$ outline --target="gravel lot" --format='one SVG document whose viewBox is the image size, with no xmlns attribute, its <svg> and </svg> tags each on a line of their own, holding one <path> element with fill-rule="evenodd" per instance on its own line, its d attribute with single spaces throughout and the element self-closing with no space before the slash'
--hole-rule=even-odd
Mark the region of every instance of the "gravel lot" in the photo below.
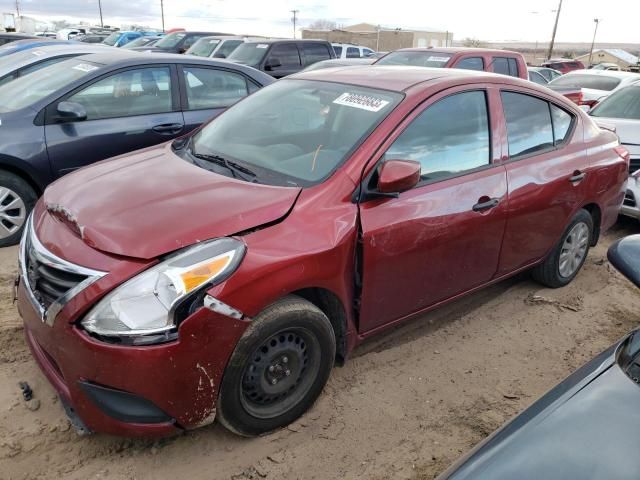
<svg viewBox="0 0 640 480">
<path fill-rule="evenodd" d="M 640 224 L 622 219 L 591 252 L 581 273 L 571 285 L 561 290 L 542 289 L 525 274 L 503 282 L 422 317 L 361 346 L 344 368 L 337 368 L 316 406 L 291 427 L 259 439 L 245 439 L 231 435 L 218 424 L 174 438 L 158 441 L 134 441 L 98 435 L 79 437 L 69 426 L 58 400 L 30 357 L 24 338 L 20 320 L 12 303 L 12 284 L 16 269 L 16 247 L 0 251 L 0 479 L 66 478 L 151 479 L 171 478 L 200 479 L 316 479 L 371 478 L 430 479 L 509 418 L 518 413 L 565 376 L 639 323 L 640 294 L 606 262 L 606 248 L 616 238 L 640 231 Z M 25 380 L 33 387 L 35 400 L 28 406 L 22 399 L 17 382 Z"/>
</svg>

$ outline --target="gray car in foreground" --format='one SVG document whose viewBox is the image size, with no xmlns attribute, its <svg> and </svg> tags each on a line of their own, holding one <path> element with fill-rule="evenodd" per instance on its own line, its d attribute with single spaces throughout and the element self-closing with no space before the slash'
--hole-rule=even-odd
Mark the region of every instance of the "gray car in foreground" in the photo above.
<svg viewBox="0 0 640 480">
<path fill-rule="evenodd" d="M 640 476 L 640 332 L 636 330 L 571 375 L 521 414 L 491 436 L 449 470 L 440 476 L 439 480 L 637 480 Z M 610 247 L 608 255 L 610 262 L 636 286 L 640 287 L 640 234 L 621 239 Z"/>
<path fill-rule="evenodd" d="M 142 55 L 134 52 L 106 52 L 64 60 L 0 86 L 0 247 L 17 243 L 29 212 L 46 186 L 58 177 L 93 162 L 161 143 L 185 134 L 224 111 L 229 106 L 262 87 L 273 82 L 273 78 L 252 68 L 227 62 L 168 54 Z"/>
</svg>

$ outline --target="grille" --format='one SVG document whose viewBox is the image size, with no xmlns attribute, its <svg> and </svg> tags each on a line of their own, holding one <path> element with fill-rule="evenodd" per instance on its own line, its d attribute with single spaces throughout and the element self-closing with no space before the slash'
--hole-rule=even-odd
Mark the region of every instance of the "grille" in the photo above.
<svg viewBox="0 0 640 480">
<path fill-rule="evenodd" d="M 88 276 L 63 270 L 58 267 L 52 265 L 48 265 L 38 260 L 36 253 L 29 240 L 27 245 L 26 268 L 28 278 L 32 293 L 39 303 L 46 309 L 54 302 L 62 297 L 69 291 L 88 278 Z"/>
<path fill-rule="evenodd" d="M 625 194 L 624 201 L 623 203 L 625 206 L 634 207 L 636 206 L 636 201 L 633 193 L 629 190 L 627 190 Z"/>
<path fill-rule="evenodd" d="M 640 157 L 632 157 L 630 160 L 629 168 L 629 172 L 630 174 L 636 172 L 634 171 L 640 170 Z"/>
</svg>

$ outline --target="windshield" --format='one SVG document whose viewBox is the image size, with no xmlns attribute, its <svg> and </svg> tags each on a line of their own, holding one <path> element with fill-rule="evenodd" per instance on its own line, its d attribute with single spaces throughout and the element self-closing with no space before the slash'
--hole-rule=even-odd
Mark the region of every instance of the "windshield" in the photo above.
<svg viewBox="0 0 640 480">
<path fill-rule="evenodd" d="M 452 55 L 446 53 L 442 53 L 430 51 L 397 51 L 388 54 L 376 62 L 377 65 L 400 65 L 426 67 L 435 67 L 440 68 L 446 66 Z"/>
<path fill-rule="evenodd" d="M 614 93 L 599 104 L 589 113 L 596 117 L 603 117 L 640 120 L 640 85 L 632 85 L 634 86 L 625 87 Z"/>
<path fill-rule="evenodd" d="M 122 47 L 127 49 L 132 48 L 144 46 L 150 43 L 156 39 L 155 37 L 144 37 L 144 36 L 133 40 L 127 43 Z"/>
<path fill-rule="evenodd" d="M 270 44 L 262 43 L 244 43 L 237 47 L 228 57 L 228 59 L 246 65 L 258 65 L 264 57 Z"/>
<path fill-rule="evenodd" d="M 157 42 L 155 46 L 162 49 L 169 49 L 174 47 L 186 36 L 186 32 L 175 32 L 166 36 Z"/>
<path fill-rule="evenodd" d="M 329 176 L 391 111 L 402 100 L 402 94 L 398 93 L 335 83 L 299 80 L 282 80 L 253 94 L 225 112 L 193 136 L 189 152 L 194 156 L 217 156 L 239 164 L 255 172 L 259 182 L 288 186 L 308 186 L 319 183 Z"/>
<path fill-rule="evenodd" d="M 578 88 L 585 88 L 606 91 L 610 91 L 616 88 L 620 84 L 621 79 L 611 76 L 587 74 L 567 74 L 556 79 L 549 83 L 550 85 L 559 86 L 564 86 Z"/>
<path fill-rule="evenodd" d="M 115 45 L 122 34 L 119 32 L 115 32 L 111 34 L 105 39 L 104 39 L 102 43 L 110 46 L 114 46 Z"/>
<path fill-rule="evenodd" d="M 11 66 L 10 70 L 12 71 L 25 63 L 32 63 L 28 61 L 31 60 L 35 61 L 39 58 L 43 57 L 46 53 L 43 49 L 35 48 L 21 51 L 7 56 L 0 57 L 0 72 Z"/>
<path fill-rule="evenodd" d="M 209 57 L 221 40 L 219 39 L 205 38 L 201 38 L 185 53 L 202 57 Z"/>
<path fill-rule="evenodd" d="M 38 102 L 57 90 L 99 68 L 99 65 L 75 59 L 71 59 L 54 64 L 26 75 L 18 80 L 10 82 L 0 86 L 0 112 L 8 112 L 23 108 Z"/>
</svg>

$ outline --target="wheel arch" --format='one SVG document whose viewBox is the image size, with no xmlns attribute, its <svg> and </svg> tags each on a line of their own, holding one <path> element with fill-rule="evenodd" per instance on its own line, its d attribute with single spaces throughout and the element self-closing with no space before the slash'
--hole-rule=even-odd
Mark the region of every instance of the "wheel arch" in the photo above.
<svg viewBox="0 0 640 480">
<path fill-rule="evenodd" d="M 591 216 L 593 220 L 593 233 L 592 237 L 591 246 L 596 246 L 599 240 L 601 229 L 602 215 L 602 211 L 600 207 L 597 203 L 593 202 L 582 206 L 582 209 L 586 210 Z"/>
<path fill-rule="evenodd" d="M 0 170 L 3 170 L 18 176 L 24 180 L 36 193 L 39 197 L 44 192 L 44 185 L 42 185 L 28 169 L 22 168 L 17 165 L 22 162 L 11 157 L 4 156 L 0 156 Z"/>
</svg>

